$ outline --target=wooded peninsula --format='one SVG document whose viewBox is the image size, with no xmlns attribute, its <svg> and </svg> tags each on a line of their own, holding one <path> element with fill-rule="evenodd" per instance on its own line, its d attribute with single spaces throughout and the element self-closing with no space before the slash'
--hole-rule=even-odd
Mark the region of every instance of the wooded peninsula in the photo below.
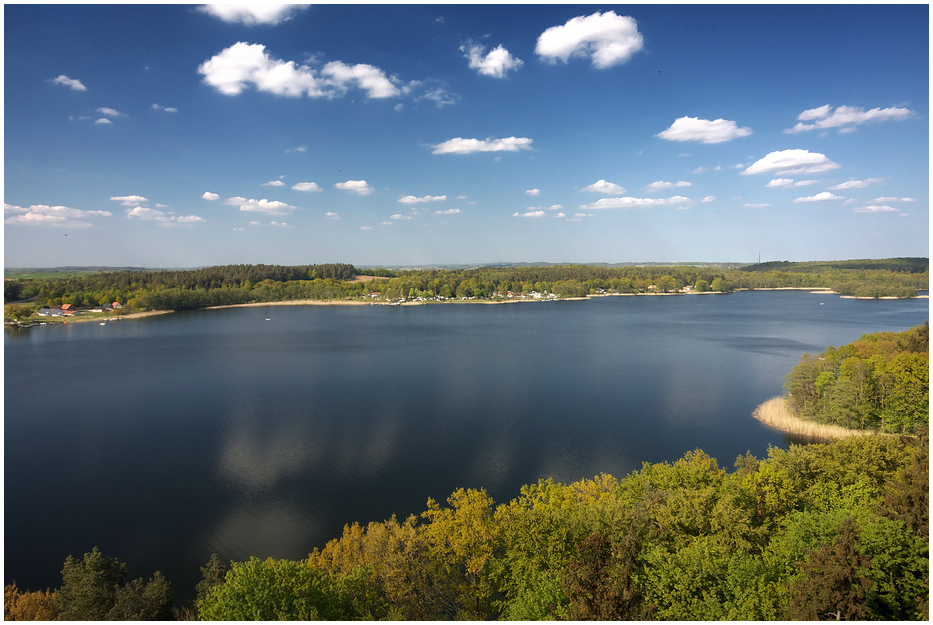
<svg viewBox="0 0 933 625">
<path fill-rule="evenodd" d="M 53 277 L 31 274 L 19 278 L 9 272 L 5 281 L 6 319 L 18 321 L 35 320 L 40 309 L 65 306 L 76 312 L 101 307 L 116 314 L 161 310 L 173 311 L 242 304 L 291 301 L 421 303 L 459 301 L 499 302 L 580 297 L 615 294 L 668 294 L 726 292 L 743 289 L 825 289 L 844 296 L 871 298 L 889 297 L 902 298 L 917 297 L 918 291 L 929 289 L 929 260 L 925 258 L 899 258 L 895 259 L 824 262 L 771 262 L 738 267 L 709 265 L 553 265 L 491 266 L 462 269 L 361 269 L 350 264 L 290 265 L 228 265 L 186 270 L 104 270 Z"/>
</svg>

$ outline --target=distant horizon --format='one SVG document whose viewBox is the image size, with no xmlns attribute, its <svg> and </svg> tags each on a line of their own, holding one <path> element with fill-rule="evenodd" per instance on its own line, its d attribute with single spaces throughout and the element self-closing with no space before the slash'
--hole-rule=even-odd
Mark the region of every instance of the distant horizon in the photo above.
<svg viewBox="0 0 933 625">
<path fill-rule="evenodd" d="M 246 262 L 291 265 L 355 258 L 361 265 L 406 267 L 478 265 L 476 258 L 518 263 L 525 259 L 609 259 L 596 262 L 682 263 L 673 258 L 787 259 L 916 257 L 929 254 L 929 7 L 925 5 L 574 5 L 259 5 L 7 4 L 4 8 L 4 264 L 13 267 L 96 265 L 202 267 Z"/>
<path fill-rule="evenodd" d="M 149 269 L 181 271 L 228 265 L 265 265 L 298 266 L 321 264 L 348 264 L 360 269 L 374 269 L 378 268 L 391 269 L 446 268 L 486 267 L 576 265 L 635 266 L 653 265 L 664 266 L 738 265 L 745 266 L 778 262 L 806 263 L 890 260 L 894 259 L 917 258 L 929 259 L 929 256 L 897 256 L 880 258 L 870 257 L 797 260 L 763 260 L 751 262 L 735 261 L 624 261 L 620 262 L 598 261 L 499 261 L 476 263 L 433 263 L 408 265 L 359 263 L 335 261 L 296 263 L 218 263 L 205 265 L 183 266 L 127 265 L 85 265 L 79 264 L 40 266 L 5 266 L 3 270 L 24 270 L 29 269 L 40 270 L 123 269 L 145 270 Z"/>
</svg>

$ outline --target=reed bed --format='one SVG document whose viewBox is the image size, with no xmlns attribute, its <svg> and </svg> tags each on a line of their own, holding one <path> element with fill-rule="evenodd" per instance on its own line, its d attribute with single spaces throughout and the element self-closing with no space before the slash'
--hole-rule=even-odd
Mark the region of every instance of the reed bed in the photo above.
<svg viewBox="0 0 933 625">
<path fill-rule="evenodd" d="M 822 439 L 843 438 L 851 436 L 861 436 L 876 435 L 877 433 L 871 430 L 854 430 L 835 425 L 821 424 L 799 418 L 787 408 L 783 397 L 775 397 L 758 406 L 753 412 L 753 416 L 766 425 L 785 432 Z"/>
</svg>

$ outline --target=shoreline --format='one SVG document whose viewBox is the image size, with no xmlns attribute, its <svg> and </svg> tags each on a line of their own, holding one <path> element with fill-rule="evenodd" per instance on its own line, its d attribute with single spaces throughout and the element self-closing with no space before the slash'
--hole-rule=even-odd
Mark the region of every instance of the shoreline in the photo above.
<svg viewBox="0 0 933 625">
<path fill-rule="evenodd" d="M 815 422 L 802 419 L 793 414 L 786 406 L 784 397 L 780 396 L 768 400 L 759 405 L 753 412 L 752 416 L 765 425 L 773 429 L 791 434 L 802 435 L 827 440 L 844 438 L 854 436 L 889 436 L 891 435 L 869 430 L 855 430 L 835 425 L 820 424 Z"/>
<path fill-rule="evenodd" d="M 348 300 L 290 300 L 209 306 L 198 310 L 210 310 L 245 307 L 300 305 L 323 306 L 398 306 L 414 306 L 444 304 L 475 304 L 490 305 L 556 301 L 583 301 L 595 298 L 609 297 L 656 296 L 698 295 L 723 295 L 729 292 L 707 291 L 703 292 L 688 291 L 671 293 L 610 293 L 590 294 L 580 297 L 527 299 L 509 298 L 478 300 L 474 299 L 464 300 L 459 299 L 395 302 Z M 62 323 L 82 323 L 94 321 L 107 322 L 122 319 L 135 319 L 177 312 L 173 310 L 157 310 L 131 313 L 107 317 L 73 317 L 52 321 L 33 320 L 28 324 L 20 326 L 24 328 L 43 323 L 57 324 Z M 929 299 L 929 295 L 918 295 L 912 298 L 899 298 L 891 296 L 885 296 L 877 298 L 840 295 L 827 288 L 815 287 L 774 287 L 770 288 L 740 288 L 733 291 L 780 291 L 785 290 L 808 291 L 813 294 L 825 294 L 836 295 L 843 299 L 858 299 L 862 300 L 881 299 L 885 300 L 908 299 Z M 6 323 L 4 327 L 16 327 Z"/>
</svg>

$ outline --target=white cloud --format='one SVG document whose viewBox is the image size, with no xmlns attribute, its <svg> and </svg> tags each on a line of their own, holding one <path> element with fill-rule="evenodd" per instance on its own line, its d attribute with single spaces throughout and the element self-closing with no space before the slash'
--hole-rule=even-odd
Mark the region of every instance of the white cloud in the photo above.
<svg viewBox="0 0 933 625">
<path fill-rule="evenodd" d="M 167 107 L 161 106 L 157 103 L 153 103 L 151 108 L 155 110 L 160 110 L 169 113 L 174 113 L 178 112 L 178 109 L 174 107 Z"/>
<path fill-rule="evenodd" d="M 239 42 L 224 50 L 199 66 L 198 71 L 204 77 L 204 81 L 226 95 L 238 95 L 250 85 L 261 91 L 283 96 L 334 97 L 354 86 L 366 91 L 369 98 L 383 98 L 399 95 L 402 91 L 378 68 L 367 64 L 347 65 L 338 60 L 327 63 L 319 72 L 306 65 L 299 65 L 292 61 L 282 61 L 271 57 L 266 51 L 264 45 Z"/>
<path fill-rule="evenodd" d="M 395 220 L 411 220 L 412 218 L 411 216 L 407 215 L 398 214 L 394 214 L 390 216 L 390 219 Z"/>
<path fill-rule="evenodd" d="M 372 227 L 370 226 L 361 226 L 360 229 L 362 231 L 368 231 L 372 230 Z"/>
<path fill-rule="evenodd" d="M 656 198 L 639 198 L 631 197 L 603 198 L 594 203 L 580 206 L 580 209 L 587 210 L 610 209 L 649 208 L 658 206 L 677 205 L 690 202 L 689 198 L 681 196 L 674 196 L 666 199 Z"/>
<path fill-rule="evenodd" d="M 656 181 L 646 186 L 643 190 L 648 193 L 657 192 L 666 189 L 678 187 L 687 187 L 692 186 L 692 183 L 685 181 L 672 182 L 660 181 Z"/>
<path fill-rule="evenodd" d="M 284 186 L 285 183 L 280 180 L 273 180 L 262 184 L 261 186 L 272 186 L 277 187 Z"/>
<path fill-rule="evenodd" d="M 100 118 L 93 122 L 97 125 L 107 125 L 112 124 L 112 121 L 106 118 Z"/>
<path fill-rule="evenodd" d="M 239 23 L 250 26 L 257 25 L 276 25 L 282 22 L 289 20 L 294 13 L 305 8 L 310 5 L 290 4 L 277 4 L 254 2 L 247 3 L 231 3 L 203 5 L 197 8 L 203 12 L 218 18 L 227 23 Z"/>
<path fill-rule="evenodd" d="M 100 113 L 108 116 L 115 117 L 119 117 L 123 115 L 123 114 L 116 110 L 112 108 L 108 107 L 100 107 L 95 110 Z"/>
<path fill-rule="evenodd" d="M 497 139 L 489 138 L 485 140 L 460 138 L 458 137 L 433 146 L 433 154 L 465 154 L 479 152 L 492 152 L 507 151 L 512 152 L 531 149 L 532 139 L 512 137 Z"/>
<path fill-rule="evenodd" d="M 357 195 L 369 195 L 373 193 L 374 189 L 367 184 L 365 180 L 349 180 L 345 182 L 334 184 L 335 188 L 348 191 Z"/>
<path fill-rule="evenodd" d="M 545 216 L 545 210 L 530 210 L 523 213 L 516 212 L 512 215 L 516 217 L 533 218 L 540 218 Z"/>
<path fill-rule="evenodd" d="M 457 214 L 461 213 L 461 210 L 457 208 L 451 208 L 443 211 L 439 210 L 434 212 L 435 215 L 448 215 Z"/>
<path fill-rule="evenodd" d="M 278 227 L 289 228 L 290 226 L 285 222 L 283 222 L 271 221 L 269 225 L 272 226 Z"/>
<path fill-rule="evenodd" d="M 742 205 L 742 208 L 755 209 L 762 209 L 770 207 L 772 205 L 769 203 L 747 203 Z"/>
<path fill-rule="evenodd" d="M 239 207 L 240 210 L 246 212 L 258 212 L 271 215 L 286 215 L 298 208 L 279 201 L 272 201 L 265 199 L 256 200 L 237 196 L 229 198 L 223 202 L 226 205 Z"/>
<path fill-rule="evenodd" d="M 842 190 L 856 188 L 865 188 L 873 184 L 882 184 L 885 180 L 881 178 L 869 178 L 864 180 L 851 180 L 828 188 L 832 190 Z"/>
<path fill-rule="evenodd" d="M 529 189 L 524 192 L 528 195 L 535 196 L 541 195 L 540 194 L 540 190 L 536 188 L 532 188 L 534 189 Z"/>
<path fill-rule="evenodd" d="M 205 221 L 200 217 L 195 215 L 181 216 L 175 216 L 171 214 L 151 208 L 137 206 L 125 211 L 128 218 L 136 218 L 145 221 L 154 221 L 163 226 L 185 225 Z"/>
<path fill-rule="evenodd" d="M 385 98 L 400 95 L 400 91 L 386 75 L 382 70 L 374 66 L 366 64 L 347 65 L 338 60 L 325 64 L 320 73 L 328 78 L 327 85 L 336 91 L 342 93 L 352 86 L 356 86 L 366 91 L 369 98 Z"/>
<path fill-rule="evenodd" d="M 853 209 L 853 212 L 860 213 L 871 213 L 894 212 L 900 212 L 899 209 L 890 206 L 884 205 L 868 205 L 870 206 L 861 207 Z"/>
<path fill-rule="evenodd" d="M 711 202 L 716 200 L 715 196 L 706 196 L 699 201 L 702 203 L 706 203 Z"/>
<path fill-rule="evenodd" d="M 98 210 L 82 210 L 61 206 L 33 205 L 25 208 L 4 203 L 4 224 L 15 225 L 25 225 L 70 227 L 75 228 L 91 227 L 92 224 L 83 220 L 90 217 L 109 217 L 113 215 L 108 211 Z"/>
<path fill-rule="evenodd" d="M 49 81 L 55 84 L 60 84 L 76 91 L 86 91 L 86 88 L 79 80 L 70 78 L 63 74 Z"/>
<path fill-rule="evenodd" d="M 148 199 L 142 196 L 136 195 L 128 195 L 126 196 L 115 196 L 110 198 L 110 200 L 115 201 L 119 201 L 124 206 L 130 207 L 138 205 L 149 201 Z"/>
<path fill-rule="evenodd" d="M 642 49 L 643 39 L 637 28 L 636 20 L 631 17 L 618 15 L 612 11 L 604 13 L 598 12 L 588 16 L 579 16 L 571 19 L 563 25 L 548 28 L 538 38 L 535 50 L 536 54 L 552 63 L 560 60 L 566 63 L 572 57 L 591 57 L 592 66 L 602 69 L 626 62 L 633 54 Z"/>
<path fill-rule="evenodd" d="M 882 204 L 892 202 L 914 202 L 917 201 L 913 198 L 906 197 L 902 198 L 892 197 L 879 197 L 870 201 L 877 204 Z"/>
<path fill-rule="evenodd" d="M 428 100 L 434 102 L 438 108 L 455 103 L 459 100 L 460 96 L 449 91 L 444 86 L 436 86 L 425 90 L 423 94 L 415 98 L 417 100 Z"/>
<path fill-rule="evenodd" d="M 513 56 L 501 45 L 484 55 L 485 45 L 469 43 L 460 47 L 460 52 L 465 52 L 465 56 L 469 61 L 469 68 L 477 69 L 479 74 L 499 78 L 504 78 L 507 71 L 520 69 L 524 62 Z"/>
<path fill-rule="evenodd" d="M 771 152 L 748 167 L 742 174 L 775 173 L 779 175 L 811 174 L 820 173 L 841 167 L 829 159 L 823 154 L 801 149 L 789 149 L 780 151 Z"/>
<path fill-rule="evenodd" d="M 821 181 L 817 180 L 802 180 L 794 183 L 795 188 L 796 187 L 807 186 L 815 184 L 817 184 Z"/>
<path fill-rule="evenodd" d="M 614 183 L 610 183 L 603 179 L 602 179 L 584 188 L 583 191 L 595 192 L 610 195 L 621 195 L 626 193 L 626 189 L 623 187 Z"/>
<path fill-rule="evenodd" d="M 294 148 L 290 148 L 285 150 L 285 153 L 296 152 L 303 153 L 307 151 L 307 147 L 302 145 Z"/>
<path fill-rule="evenodd" d="M 846 199 L 843 197 L 837 196 L 827 191 L 825 191 L 812 196 L 802 197 L 794 199 L 792 203 L 802 203 Z"/>
<path fill-rule="evenodd" d="M 339 214 L 334 212 L 327 212 L 326 214 L 325 212 L 325 217 L 332 220 L 339 220 Z"/>
<path fill-rule="evenodd" d="M 777 178 L 772 180 L 765 186 L 768 188 L 776 188 L 793 186 L 795 180 L 784 178 Z"/>
<path fill-rule="evenodd" d="M 673 141 L 696 141 L 708 144 L 721 143 L 752 134 L 751 128 L 745 127 L 737 127 L 736 122 L 722 119 L 711 120 L 701 119 L 694 117 L 682 117 L 675 120 L 669 128 L 655 135 L 660 138 Z"/>
<path fill-rule="evenodd" d="M 299 182 L 292 186 L 291 189 L 299 191 L 308 192 L 318 192 L 322 190 L 321 187 L 314 182 Z"/>
<path fill-rule="evenodd" d="M 797 133 L 817 129 L 840 128 L 839 132 L 852 132 L 854 127 L 864 123 L 891 120 L 901 121 L 909 117 L 912 113 L 909 109 L 895 107 L 883 108 L 874 108 L 866 111 L 858 107 L 841 106 L 833 110 L 831 105 L 826 105 L 802 112 L 798 117 L 799 122 L 792 128 L 785 130 L 786 133 Z M 801 123 L 805 121 L 814 121 L 810 124 Z"/>
<path fill-rule="evenodd" d="M 218 194 L 209 192 L 205 192 L 201 197 L 206 200 L 215 201 L 221 198 Z"/>
<path fill-rule="evenodd" d="M 413 204 L 430 202 L 443 201 L 447 199 L 447 195 L 417 197 L 409 195 L 401 198 L 397 201 L 407 204 Z"/>
</svg>

